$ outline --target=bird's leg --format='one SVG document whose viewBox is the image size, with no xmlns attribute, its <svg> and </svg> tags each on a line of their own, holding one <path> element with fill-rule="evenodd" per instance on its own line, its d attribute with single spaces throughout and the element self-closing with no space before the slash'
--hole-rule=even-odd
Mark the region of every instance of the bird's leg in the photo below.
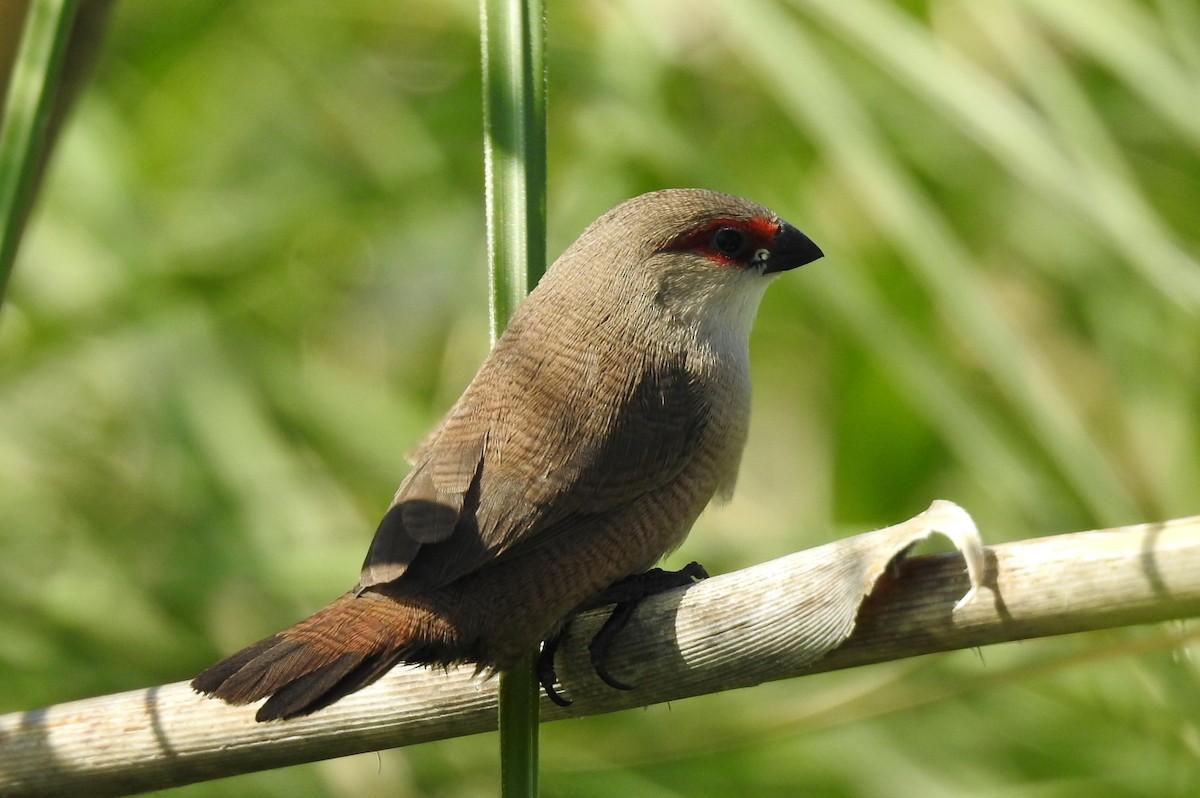
<svg viewBox="0 0 1200 798">
<path fill-rule="evenodd" d="M 607 667 L 607 660 L 610 647 L 618 634 L 629 622 L 641 602 L 648 597 L 707 578 L 707 571 L 697 562 L 692 562 L 677 571 L 669 571 L 657 568 L 619 580 L 584 604 L 581 611 L 614 603 L 614 609 L 589 644 L 590 659 L 597 676 L 614 689 L 629 690 L 634 687 L 624 683 L 612 676 Z"/>
<path fill-rule="evenodd" d="M 630 690 L 634 687 L 617 679 L 607 670 L 607 657 L 609 648 L 616 636 L 626 625 L 636 610 L 637 602 L 618 602 L 609 616 L 589 644 L 590 661 L 598 677 L 613 689 Z"/>
<path fill-rule="evenodd" d="M 551 700 L 561 706 L 568 706 L 571 702 L 560 695 L 554 686 L 557 681 L 554 657 L 567 625 L 576 614 L 608 605 L 616 606 L 589 644 L 590 659 L 597 676 L 614 689 L 628 690 L 633 688 L 612 676 L 607 667 L 607 659 L 610 647 L 618 634 L 629 622 L 641 602 L 648 597 L 707 578 L 708 574 L 699 563 L 693 562 L 675 572 L 657 568 L 619 580 L 577 607 L 560 630 L 544 641 L 537 665 L 539 682 Z"/>
</svg>

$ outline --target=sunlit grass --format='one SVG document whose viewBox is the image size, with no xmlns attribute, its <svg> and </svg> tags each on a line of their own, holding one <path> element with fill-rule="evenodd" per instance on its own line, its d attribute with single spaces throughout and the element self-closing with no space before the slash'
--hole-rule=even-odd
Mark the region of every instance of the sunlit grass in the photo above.
<svg viewBox="0 0 1200 798">
<path fill-rule="evenodd" d="M 937 496 L 967 505 L 991 541 L 1193 514 L 1200 477 L 1200 331 L 1198 286 L 1200 17 L 1188 3 L 907 3 L 872 1 L 626 3 L 550 7 L 550 257 L 620 198 L 663 186 L 702 185 L 762 200 L 812 235 L 829 256 L 780 280 L 766 298 L 752 342 L 756 416 L 733 503 L 706 514 L 679 555 L 720 571 L 911 515 Z M 351 584 L 375 521 L 405 470 L 404 456 L 456 396 L 486 352 L 488 341 L 476 4 L 415 3 L 403 9 L 359 0 L 305 11 L 239 3 L 118 4 L 99 69 L 62 139 L 0 321 L 0 704 L 11 710 L 189 677 L 220 655 L 311 610 Z M 542 729 L 543 794 L 784 795 L 1188 795 L 1198 790 L 1200 693 L 1190 642 L 1175 642 L 1169 626 L 1038 641 L 830 675 Z M 327 765 L 181 790 L 194 795 L 459 795 L 495 789 L 494 739 L 465 739 L 385 754 L 356 768 Z"/>
</svg>

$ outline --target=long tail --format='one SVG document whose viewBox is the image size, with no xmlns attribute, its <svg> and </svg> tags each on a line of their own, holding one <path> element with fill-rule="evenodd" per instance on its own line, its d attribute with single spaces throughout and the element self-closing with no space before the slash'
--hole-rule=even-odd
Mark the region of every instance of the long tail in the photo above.
<svg viewBox="0 0 1200 798">
<path fill-rule="evenodd" d="M 453 658 L 445 625 L 425 608 L 409 605 L 370 592 L 358 596 L 349 592 L 307 619 L 290 628 L 254 644 L 208 668 L 192 681 L 193 688 L 236 705 L 247 704 L 271 696 L 255 714 L 258 721 L 288 718 L 310 714 L 374 682 L 400 662 L 438 662 Z"/>
</svg>

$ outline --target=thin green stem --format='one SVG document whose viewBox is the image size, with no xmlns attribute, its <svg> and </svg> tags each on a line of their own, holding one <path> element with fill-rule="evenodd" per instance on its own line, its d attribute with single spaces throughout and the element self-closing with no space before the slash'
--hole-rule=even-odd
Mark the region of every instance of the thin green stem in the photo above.
<svg viewBox="0 0 1200 798">
<path fill-rule="evenodd" d="M 544 56 L 545 22 L 543 0 L 481 0 L 486 190 L 492 341 L 497 341 L 516 308 L 546 268 L 546 90 Z M 535 655 L 531 652 L 513 669 L 500 675 L 499 718 L 502 794 L 506 798 L 533 798 L 537 793 L 538 767 L 538 684 L 534 669 Z"/>
<path fill-rule="evenodd" d="M 47 131 L 78 0 L 36 0 L 30 6 L 13 71 L 0 129 L 0 305 L 3 300 L 34 189 Z"/>
<path fill-rule="evenodd" d="M 492 300 L 491 321 L 493 340 L 498 338 L 518 304 L 545 270 L 546 148 L 546 92 L 544 58 L 544 9 L 541 0 L 481 0 L 483 49 L 485 157 L 488 242 Z"/>
<path fill-rule="evenodd" d="M 507 798 L 522 798 L 536 796 L 538 792 L 539 722 L 539 687 L 534 668 L 536 657 L 532 652 L 510 671 L 501 674 L 499 690 L 499 715 L 502 797 Z"/>
</svg>

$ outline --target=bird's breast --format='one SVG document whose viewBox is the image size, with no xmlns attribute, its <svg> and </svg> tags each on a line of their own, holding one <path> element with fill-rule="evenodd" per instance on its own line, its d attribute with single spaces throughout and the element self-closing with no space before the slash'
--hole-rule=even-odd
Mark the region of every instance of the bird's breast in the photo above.
<svg viewBox="0 0 1200 798">
<path fill-rule="evenodd" d="M 728 500 L 734 488 L 742 454 L 748 434 L 751 392 L 747 340 L 736 331 L 718 328 L 698 337 L 689 359 L 689 369 L 705 388 L 705 431 L 697 448 L 695 468 L 709 485 L 705 503 L 714 495 L 721 501 Z"/>
</svg>

